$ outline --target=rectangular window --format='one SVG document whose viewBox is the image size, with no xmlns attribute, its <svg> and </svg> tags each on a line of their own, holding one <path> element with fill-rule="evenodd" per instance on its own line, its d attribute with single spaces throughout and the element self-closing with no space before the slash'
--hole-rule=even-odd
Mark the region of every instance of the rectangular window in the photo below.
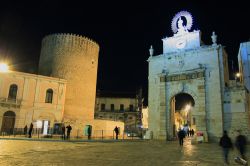
<svg viewBox="0 0 250 166">
<path fill-rule="evenodd" d="M 101 104 L 101 111 L 104 111 L 105 109 L 105 104 Z"/>
<path fill-rule="evenodd" d="M 111 111 L 114 111 L 114 104 L 111 104 Z"/>
<path fill-rule="evenodd" d="M 52 103 L 53 95 L 53 90 L 52 89 L 48 89 L 46 92 L 45 104 L 46 103 Z"/>
<path fill-rule="evenodd" d="M 129 111 L 133 111 L 134 110 L 133 105 L 129 105 Z"/>
<path fill-rule="evenodd" d="M 193 116 L 193 125 L 196 125 L 196 120 Z"/>
<path fill-rule="evenodd" d="M 120 104 L 120 111 L 124 111 L 124 105 L 122 104 Z"/>
</svg>

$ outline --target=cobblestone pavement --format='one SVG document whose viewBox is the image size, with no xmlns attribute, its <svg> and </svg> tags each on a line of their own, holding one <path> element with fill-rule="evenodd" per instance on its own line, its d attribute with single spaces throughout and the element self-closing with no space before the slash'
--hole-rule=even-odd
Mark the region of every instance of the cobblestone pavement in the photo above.
<svg viewBox="0 0 250 166">
<path fill-rule="evenodd" d="M 223 161 L 222 152 L 218 144 L 213 143 L 204 143 L 193 145 L 191 145 L 190 140 L 185 139 L 184 147 L 180 148 L 177 141 L 170 142 L 158 141 L 141 141 L 137 140 L 129 141 L 117 141 L 95 142 L 73 142 L 45 141 L 13 140 L 0 139 L 0 165 L 3 166 L 66 166 L 125 166 L 191 166 L 195 165 L 202 166 L 219 166 L 224 165 Z M 236 165 L 233 160 L 237 153 L 236 149 L 230 152 L 230 165 Z M 249 153 L 247 155 L 249 159 Z"/>
</svg>

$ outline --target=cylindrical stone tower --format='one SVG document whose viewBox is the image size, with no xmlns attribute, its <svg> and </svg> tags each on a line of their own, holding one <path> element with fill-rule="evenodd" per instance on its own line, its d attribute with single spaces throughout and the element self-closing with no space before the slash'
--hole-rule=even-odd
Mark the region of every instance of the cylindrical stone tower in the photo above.
<svg viewBox="0 0 250 166">
<path fill-rule="evenodd" d="M 80 36 L 71 34 L 53 34 L 45 37 L 42 41 L 41 53 L 40 57 L 39 66 L 39 74 L 53 77 L 62 78 L 67 80 L 65 103 L 64 112 L 64 121 L 77 121 L 86 122 L 90 121 L 94 119 L 94 113 L 96 90 L 97 73 L 98 61 L 99 49 L 99 45 L 91 40 L 85 37 Z"/>
</svg>

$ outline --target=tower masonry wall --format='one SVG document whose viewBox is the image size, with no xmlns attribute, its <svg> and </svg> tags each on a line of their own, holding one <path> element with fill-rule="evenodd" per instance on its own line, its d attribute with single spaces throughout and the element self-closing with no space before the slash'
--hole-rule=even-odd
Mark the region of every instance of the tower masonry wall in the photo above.
<svg viewBox="0 0 250 166">
<path fill-rule="evenodd" d="M 39 74 L 44 75 L 66 79 L 67 81 L 67 85 L 65 101 L 64 120 L 70 122 L 74 121 L 81 120 L 82 122 L 87 121 L 94 119 L 94 109 L 96 90 L 97 73 L 99 50 L 99 45 L 93 41 L 87 38 L 78 35 L 70 34 L 53 34 L 47 36 L 43 39 L 39 64 Z"/>
</svg>

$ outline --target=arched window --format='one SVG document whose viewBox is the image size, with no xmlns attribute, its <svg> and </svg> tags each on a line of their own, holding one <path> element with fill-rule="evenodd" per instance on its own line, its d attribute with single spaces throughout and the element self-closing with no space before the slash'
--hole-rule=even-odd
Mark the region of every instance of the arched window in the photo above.
<svg viewBox="0 0 250 166">
<path fill-rule="evenodd" d="M 52 103 L 53 95 L 53 90 L 52 89 L 48 89 L 46 92 L 45 104 L 46 103 Z"/>
<path fill-rule="evenodd" d="M 9 89 L 8 99 L 12 100 L 16 100 L 18 87 L 16 84 L 12 84 Z"/>
</svg>

